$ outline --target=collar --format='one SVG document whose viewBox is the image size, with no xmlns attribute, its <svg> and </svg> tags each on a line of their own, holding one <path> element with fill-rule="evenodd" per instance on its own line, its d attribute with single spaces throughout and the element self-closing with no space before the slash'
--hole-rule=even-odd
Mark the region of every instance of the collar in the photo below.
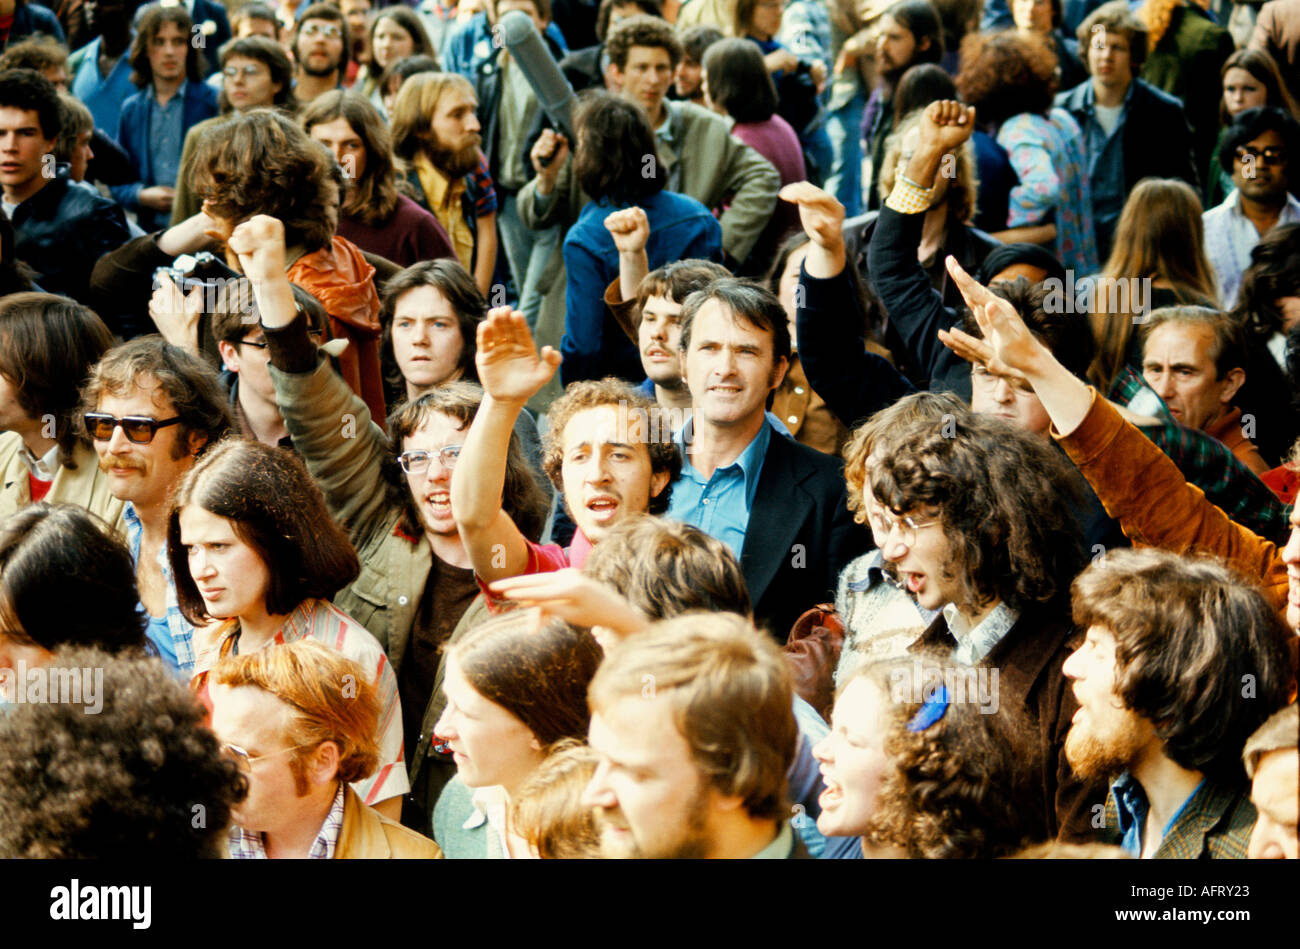
<svg viewBox="0 0 1300 949">
<path fill-rule="evenodd" d="M 343 823 L 345 807 L 345 785 L 339 781 L 334 800 L 309 850 L 308 859 L 332 859 L 336 851 Z M 267 859 L 264 833 L 248 831 L 234 823 L 229 830 L 229 848 L 232 857 L 246 859 Z"/>
<path fill-rule="evenodd" d="M 789 821 L 782 821 L 778 833 L 772 842 L 754 855 L 751 859 L 772 859 L 783 860 L 789 857 L 793 848 L 793 831 Z"/>
<path fill-rule="evenodd" d="M 179 102 L 183 103 L 189 84 L 188 78 L 184 78 L 181 84 L 168 102 L 168 107 L 173 102 Z M 151 100 L 151 104 L 163 108 L 167 107 L 159 105 L 156 89 L 151 89 L 152 93 Z"/>
<path fill-rule="evenodd" d="M 1097 108 L 1095 90 L 1091 80 L 1083 84 L 1083 104 L 1086 110 L 1091 113 Z M 1131 101 L 1133 95 L 1139 81 L 1138 77 L 1134 77 L 1130 83 L 1120 107 L 1122 110 L 1126 110 Z"/>
<path fill-rule="evenodd" d="M 720 467 L 715 471 L 727 471 L 733 468 L 739 468 L 744 478 L 747 505 L 752 506 L 763 464 L 770 444 L 773 427 L 769 418 L 769 414 L 765 413 L 764 423 L 749 444 L 733 462 Z M 682 476 L 689 474 L 692 478 L 701 483 L 705 482 L 691 462 L 686 446 L 693 438 L 693 416 L 682 427 L 673 437 L 683 457 Z"/>
<path fill-rule="evenodd" d="M 860 580 L 846 582 L 846 588 L 854 592 L 863 592 L 872 588 L 882 582 L 893 582 L 891 576 L 886 572 L 884 559 L 881 551 L 878 547 L 867 554 L 868 559 L 866 567 L 866 572 Z"/>
<path fill-rule="evenodd" d="M 580 528 L 575 530 L 568 552 L 569 561 L 571 566 L 580 570 L 584 565 L 593 547 L 592 543 Z"/>
<path fill-rule="evenodd" d="M 1115 803 L 1121 838 L 1121 846 L 1135 859 L 1141 858 L 1142 838 L 1149 809 L 1149 801 L 1144 789 L 1138 780 L 1126 771 L 1112 783 L 1110 790 Z M 1161 842 L 1168 838 L 1172 829 L 1187 809 L 1189 805 L 1206 786 L 1206 780 L 1202 779 L 1171 817 L 1162 830 Z"/>
<path fill-rule="evenodd" d="M 423 152 L 418 152 L 413 161 L 420 185 L 424 190 L 432 208 L 448 207 L 453 199 L 458 199 L 461 192 L 465 190 L 466 184 L 464 176 L 457 177 L 454 181 L 435 166 Z"/>
<path fill-rule="evenodd" d="M 942 612 L 951 634 L 958 643 L 954 655 L 961 662 L 973 665 L 985 658 L 1013 627 L 1019 614 L 1004 602 L 1000 602 L 979 623 L 972 626 L 967 618 L 951 603 L 944 606 Z"/>
<path fill-rule="evenodd" d="M 663 103 L 665 111 L 665 119 L 655 130 L 656 141 L 661 141 L 675 149 L 682 139 L 682 103 L 664 98 Z"/>
<path fill-rule="evenodd" d="M 60 450 L 57 444 L 48 451 L 44 456 L 37 458 L 24 442 L 20 448 L 19 454 L 33 476 L 41 481 L 48 482 L 53 480 L 60 466 Z"/>
</svg>

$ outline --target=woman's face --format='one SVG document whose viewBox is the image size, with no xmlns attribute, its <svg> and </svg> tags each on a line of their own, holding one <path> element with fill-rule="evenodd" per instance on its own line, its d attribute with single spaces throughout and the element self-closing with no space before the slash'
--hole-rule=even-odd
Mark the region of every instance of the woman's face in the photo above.
<svg viewBox="0 0 1300 949">
<path fill-rule="evenodd" d="M 1015 25 L 1022 30 L 1045 34 L 1052 31 L 1052 7 L 1051 0 L 1012 0 L 1011 8 Z"/>
<path fill-rule="evenodd" d="M 826 789 L 819 798 L 821 813 L 817 821 L 818 831 L 827 836 L 860 836 L 866 832 L 869 821 L 876 811 L 880 788 L 890 763 L 884 749 L 888 728 L 889 697 L 878 687 L 862 675 L 851 680 L 835 703 L 830 734 L 813 748 L 813 755 L 819 762 Z"/>
<path fill-rule="evenodd" d="M 402 375 L 409 386 L 417 390 L 425 390 L 460 377 L 460 363 L 464 346 L 458 316 L 445 296 L 435 287 L 423 286 L 412 289 L 401 296 L 395 304 L 391 333 L 395 360 Z"/>
<path fill-rule="evenodd" d="M 372 54 L 374 61 L 381 70 L 397 60 L 413 54 L 415 50 L 415 41 L 409 32 L 397 22 L 395 18 L 390 16 L 381 18 L 376 24 L 372 37 Z"/>
<path fill-rule="evenodd" d="M 1245 109 L 1267 106 L 1267 90 L 1263 84 L 1244 68 L 1232 67 L 1225 73 L 1223 83 L 1224 105 L 1230 116 L 1234 118 Z"/>
<path fill-rule="evenodd" d="M 218 619 L 265 615 L 265 596 L 270 580 L 269 570 L 259 554 L 235 534 L 233 521 L 193 504 L 182 507 L 179 517 L 181 541 L 187 555 L 190 573 L 209 614 Z"/>
<path fill-rule="evenodd" d="M 750 22 L 750 32 L 759 39 L 769 40 L 779 32 L 782 24 L 783 14 L 783 0 L 757 0 Z"/>
<path fill-rule="evenodd" d="M 461 782 L 472 788 L 501 785 L 510 793 L 545 759 L 541 745 L 526 725 L 508 710 L 480 694 L 461 670 L 456 653 L 448 653 L 443 689 L 448 703 L 433 732 L 451 748 Z"/>
</svg>

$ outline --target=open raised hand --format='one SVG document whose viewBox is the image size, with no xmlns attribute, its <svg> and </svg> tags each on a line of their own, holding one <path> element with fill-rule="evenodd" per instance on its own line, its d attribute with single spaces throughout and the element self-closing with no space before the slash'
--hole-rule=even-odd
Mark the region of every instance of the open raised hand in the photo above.
<svg viewBox="0 0 1300 949">
<path fill-rule="evenodd" d="M 548 345 L 538 353 L 523 314 L 504 306 L 489 310 L 487 317 L 477 328 L 477 345 L 476 362 L 480 383 L 487 394 L 501 403 L 521 403 L 530 398 L 549 381 L 561 362 L 561 355 Z"/>
<path fill-rule="evenodd" d="M 978 340 L 957 328 L 940 332 L 940 340 L 964 358 L 981 362 L 994 374 L 1032 376 L 1042 363 L 1044 354 L 1050 357 L 1050 352 L 1030 331 L 1012 304 L 988 290 L 971 277 L 951 255 L 946 258 L 947 269 L 957 284 L 983 335 L 983 340 Z"/>
</svg>

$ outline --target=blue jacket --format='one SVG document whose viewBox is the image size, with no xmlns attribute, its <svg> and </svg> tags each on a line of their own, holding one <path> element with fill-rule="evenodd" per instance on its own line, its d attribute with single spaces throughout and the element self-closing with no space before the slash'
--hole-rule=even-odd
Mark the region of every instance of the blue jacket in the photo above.
<svg viewBox="0 0 1300 949">
<path fill-rule="evenodd" d="M 609 231 L 604 226 L 605 217 L 629 206 L 602 199 L 587 203 L 563 241 L 563 255 L 567 276 L 566 302 L 567 316 L 562 344 L 562 383 L 614 375 L 635 383 L 645 378 L 637 347 L 630 341 L 604 305 L 604 291 L 619 274 L 619 255 Z M 703 204 L 688 196 L 663 190 L 639 202 L 649 219 L 650 236 L 645 250 L 651 270 L 676 260 L 700 258 L 722 263 L 722 235 L 719 223 Z"/>
<path fill-rule="evenodd" d="M 16 0 L 13 22 L 5 44 L 6 47 L 35 33 L 43 33 L 51 36 L 66 46 L 66 36 L 56 15 L 45 6 L 23 0 Z"/>
<path fill-rule="evenodd" d="M 110 190 L 118 203 L 140 215 L 142 226 L 149 230 L 156 229 L 142 219 L 153 217 L 153 212 L 141 208 L 138 195 L 143 188 L 158 185 L 175 186 L 175 181 L 157 181 L 152 166 L 152 152 L 149 141 L 151 108 L 154 101 L 153 86 L 147 86 L 127 98 L 123 104 L 116 134 L 117 141 L 129 156 L 139 178 L 133 183 L 113 186 Z M 218 114 L 218 93 L 204 82 L 187 82 L 184 94 L 181 142 L 185 137 L 185 133 L 197 123 Z M 159 226 L 166 226 L 170 219 L 170 212 L 163 212 L 167 219 Z"/>
<path fill-rule="evenodd" d="M 494 46 L 492 32 L 484 13 L 477 13 L 464 24 L 448 35 L 441 56 L 442 65 L 445 71 L 459 73 L 474 82 L 477 66 L 495 57 L 498 48 Z M 564 37 L 552 21 L 547 25 L 544 35 L 553 49 L 558 48 L 562 55 L 568 52 Z"/>
</svg>

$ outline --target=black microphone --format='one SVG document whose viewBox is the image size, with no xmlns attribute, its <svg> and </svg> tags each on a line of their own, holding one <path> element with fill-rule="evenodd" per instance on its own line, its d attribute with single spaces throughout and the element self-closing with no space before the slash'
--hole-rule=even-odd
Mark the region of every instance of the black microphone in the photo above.
<svg viewBox="0 0 1300 949">
<path fill-rule="evenodd" d="M 571 114 L 575 96 L 574 91 L 548 50 L 531 18 L 524 11 L 514 10 L 503 15 L 497 26 L 501 42 L 519 65 L 550 121 L 565 137 L 572 146 L 573 140 Z"/>
</svg>

